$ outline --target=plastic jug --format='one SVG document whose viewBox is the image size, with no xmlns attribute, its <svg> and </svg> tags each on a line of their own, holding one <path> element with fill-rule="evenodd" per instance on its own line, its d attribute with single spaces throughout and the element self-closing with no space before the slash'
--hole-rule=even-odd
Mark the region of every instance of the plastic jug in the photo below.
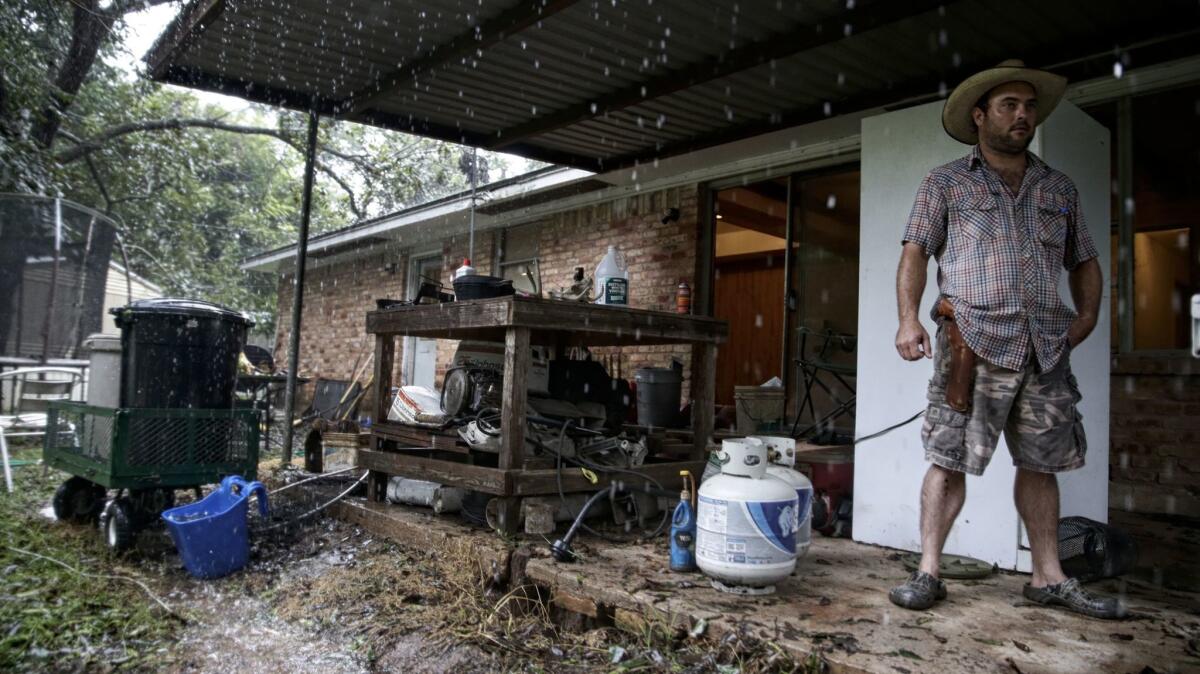
<svg viewBox="0 0 1200 674">
<path fill-rule="evenodd" d="M 462 266 L 456 269 L 453 278 L 458 279 L 467 276 L 473 276 L 477 275 L 476 269 L 472 266 L 469 258 L 464 258 Z"/>
<path fill-rule="evenodd" d="M 680 502 L 674 510 L 670 532 L 670 570 L 677 572 L 689 572 L 697 570 L 695 554 L 696 519 L 692 501 L 695 486 L 691 482 L 690 471 L 681 471 L 685 486 L 681 493 Z"/>
<path fill-rule="evenodd" d="M 606 254 L 597 267 L 594 278 L 596 303 L 610 305 L 628 305 L 628 270 L 625 258 L 614 245 L 609 245 Z"/>
</svg>

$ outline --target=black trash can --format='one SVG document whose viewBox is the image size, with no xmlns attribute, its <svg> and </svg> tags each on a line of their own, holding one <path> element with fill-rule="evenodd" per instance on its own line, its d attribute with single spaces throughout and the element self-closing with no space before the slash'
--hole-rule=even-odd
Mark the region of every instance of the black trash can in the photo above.
<svg viewBox="0 0 1200 674">
<path fill-rule="evenodd" d="M 122 358 L 121 406 L 132 408 L 166 408 L 227 409 L 233 406 L 239 356 L 253 322 L 242 313 L 204 301 L 168 298 L 138 300 L 127 306 L 110 310 L 121 330 Z"/>
</svg>

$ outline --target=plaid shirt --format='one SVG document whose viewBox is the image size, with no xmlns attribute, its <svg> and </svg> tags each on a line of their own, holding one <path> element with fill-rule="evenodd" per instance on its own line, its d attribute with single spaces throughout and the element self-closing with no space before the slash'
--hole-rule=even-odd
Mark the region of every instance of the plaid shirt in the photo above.
<svg viewBox="0 0 1200 674">
<path fill-rule="evenodd" d="M 1030 362 L 1031 350 L 1044 372 L 1054 367 L 1067 351 L 1067 331 L 1076 314 L 1061 299 L 1057 289 L 1061 268 L 1071 270 L 1098 254 L 1086 226 L 1074 182 L 1030 152 L 1026 173 L 1018 195 L 1014 198 L 997 172 L 987 165 L 977 144 L 967 156 L 932 170 L 921 182 L 902 241 L 916 243 L 938 261 L 938 283 L 941 294 L 951 299 L 964 340 L 979 357 L 1004 368 L 1019 370 Z"/>
</svg>

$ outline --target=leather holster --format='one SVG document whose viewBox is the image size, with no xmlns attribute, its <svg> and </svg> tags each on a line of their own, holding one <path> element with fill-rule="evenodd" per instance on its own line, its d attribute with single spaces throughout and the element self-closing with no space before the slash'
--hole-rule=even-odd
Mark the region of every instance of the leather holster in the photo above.
<svg viewBox="0 0 1200 674">
<path fill-rule="evenodd" d="M 946 404 L 953 410 L 963 413 L 970 411 L 973 396 L 975 372 L 975 354 L 966 343 L 954 317 L 954 308 L 948 298 L 942 297 L 936 307 L 936 314 L 943 319 L 941 325 L 947 334 L 950 352 L 950 367 L 945 389 Z"/>
</svg>

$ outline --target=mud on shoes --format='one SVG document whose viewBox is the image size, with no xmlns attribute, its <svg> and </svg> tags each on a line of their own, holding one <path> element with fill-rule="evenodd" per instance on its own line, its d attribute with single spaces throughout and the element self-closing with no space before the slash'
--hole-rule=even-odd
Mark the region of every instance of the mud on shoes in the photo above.
<svg viewBox="0 0 1200 674">
<path fill-rule="evenodd" d="M 944 599 L 947 595 L 945 583 L 929 574 L 921 571 L 914 571 L 904 583 L 892 589 L 888 595 L 891 602 L 903 608 L 914 610 L 924 610 L 930 608 L 938 601 Z"/>
<path fill-rule="evenodd" d="M 1059 584 L 1036 588 L 1029 584 L 1024 585 L 1023 596 L 1038 604 L 1061 607 L 1077 613 L 1100 619 L 1121 619 L 1127 617 L 1127 610 L 1118 598 L 1093 595 L 1083 588 L 1077 579 L 1071 578 Z"/>
</svg>

